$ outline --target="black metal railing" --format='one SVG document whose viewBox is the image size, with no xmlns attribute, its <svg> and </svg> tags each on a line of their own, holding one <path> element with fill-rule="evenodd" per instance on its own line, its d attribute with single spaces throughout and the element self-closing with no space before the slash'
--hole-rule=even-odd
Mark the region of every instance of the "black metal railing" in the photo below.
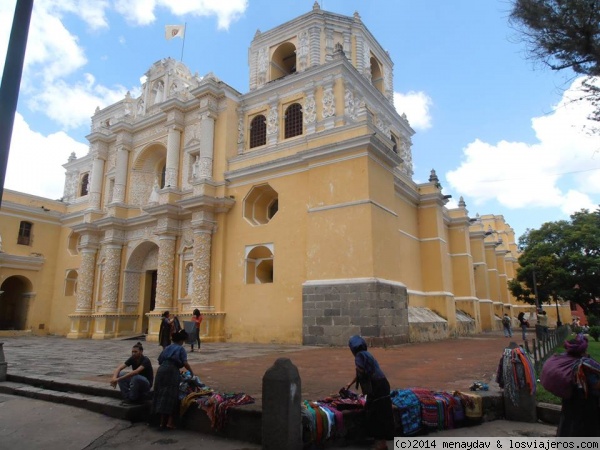
<svg viewBox="0 0 600 450">
<path fill-rule="evenodd" d="M 570 333 L 570 328 L 567 326 L 562 326 L 554 329 L 538 332 L 536 336 L 538 338 L 531 339 L 531 349 L 528 341 L 524 342 L 525 349 L 533 356 L 536 373 L 540 373 L 542 367 L 546 359 L 550 356 L 555 353 L 556 348 L 562 345 L 564 341 Z"/>
</svg>

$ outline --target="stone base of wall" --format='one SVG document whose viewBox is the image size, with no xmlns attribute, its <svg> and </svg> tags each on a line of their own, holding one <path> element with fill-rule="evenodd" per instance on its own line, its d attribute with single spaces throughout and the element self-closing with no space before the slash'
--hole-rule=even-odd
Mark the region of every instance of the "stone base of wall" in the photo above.
<svg viewBox="0 0 600 450">
<path fill-rule="evenodd" d="M 466 336 L 474 334 L 477 332 L 476 327 L 476 322 L 473 318 L 463 311 L 457 309 L 456 312 L 457 325 L 456 326 L 456 336 Z"/>
<path fill-rule="evenodd" d="M 420 307 L 408 307 L 409 329 L 409 336 L 410 342 L 425 342 L 446 339 L 449 337 L 449 326 L 446 320 L 432 311 L 428 308 Z"/>
<path fill-rule="evenodd" d="M 369 346 L 380 346 L 393 345 L 409 342 L 407 302 L 407 290 L 403 285 L 379 279 L 369 279 L 367 280 L 326 280 L 315 282 L 308 282 L 303 285 L 303 345 L 314 345 L 347 346 L 349 337 L 360 334 L 367 342 Z"/>
</svg>

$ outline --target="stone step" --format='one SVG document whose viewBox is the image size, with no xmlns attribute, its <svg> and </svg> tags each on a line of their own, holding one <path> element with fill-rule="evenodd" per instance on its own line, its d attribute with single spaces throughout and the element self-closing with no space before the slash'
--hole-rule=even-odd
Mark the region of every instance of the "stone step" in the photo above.
<svg viewBox="0 0 600 450">
<path fill-rule="evenodd" d="M 7 381 L 25 384 L 49 390 L 64 392 L 71 392 L 122 400 L 122 398 L 119 390 L 111 387 L 104 383 L 82 380 L 75 380 L 42 375 L 31 376 L 8 373 L 7 376 Z"/>
<path fill-rule="evenodd" d="M 150 407 L 150 402 L 142 404 L 136 405 L 123 404 L 121 399 L 107 397 L 77 392 L 50 389 L 13 381 L 0 382 L 0 393 L 22 396 L 34 399 L 64 404 L 85 409 L 115 418 L 134 422 L 147 421 L 149 417 Z"/>
</svg>

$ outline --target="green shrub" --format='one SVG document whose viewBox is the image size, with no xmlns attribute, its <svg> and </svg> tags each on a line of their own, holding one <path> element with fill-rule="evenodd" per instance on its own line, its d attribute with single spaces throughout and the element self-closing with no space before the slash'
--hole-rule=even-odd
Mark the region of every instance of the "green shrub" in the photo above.
<svg viewBox="0 0 600 450">
<path fill-rule="evenodd" d="M 598 342 L 600 338 L 600 326 L 597 325 L 595 326 L 590 327 L 589 331 L 589 335 L 596 341 Z"/>
<path fill-rule="evenodd" d="M 588 325 L 591 327 L 598 326 L 600 325 L 600 317 L 591 313 L 586 316 L 588 321 Z"/>
</svg>

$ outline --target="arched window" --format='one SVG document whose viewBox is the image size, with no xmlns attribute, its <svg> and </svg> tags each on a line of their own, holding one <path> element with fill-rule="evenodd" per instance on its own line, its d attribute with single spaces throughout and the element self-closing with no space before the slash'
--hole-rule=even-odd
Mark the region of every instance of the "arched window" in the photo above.
<svg viewBox="0 0 600 450">
<path fill-rule="evenodd" d="M 84 173 L 81 178 L 80 183 L 80 187 L 79 191 L 81 197 L 82 196 L 88 195 L 89 189 L 89 173 Z"/>
<path fill-rule="evenodd" d="M 78 275 L 76 270 L 68 270 L 66 276 L 65 280 L 65 284 L 64 295 L 67 296 L 72 296 L 76 294 L 77 288 L 77 281 Z"/>
<path fill-rule="evenodd" d="M 285 116 L 285 133 L 284 138 L 289 138 L 303 134 L 303 129 L 302 110 L 301 105 L 297 103 L 293 103 L 286 109 Z"/>
<path fill-rule="evenodd" d="M 32 237 L 32 230 L 33 224 L 29 222 L 25 221 L 21 221 L 20 224 L 17 243 L 21 245 L 31 245 Z"/>
<path fill-rule="evenodd" d="M 160 181 L 159 185 L 162 190 L 165 186 L 166 176 L 166 165 L 163 165 L 160 174 Z"/>
<path fill-rule="evenodd" d="M 250 148 L 261 146 L 266 144 L 266 119 L 264 115 L 258 115 L 253 118 L 250 124 Z"/>
<path fill-rule="evenodd" d="M 374 87 L 378 90 L 383 93 L 384 92 L 383 77 L 381 67 L 379 61 L 375 57 L 371 57 L 370 61 L 371 77 L 371 81 Z"/>
<path fill-rule="evenodd" d="M 394 135 L 391 135 L 391 140 L 393 144 L 393 151 L 396 153 L 398 153 L 398 148 L 397 141 Z"/>
<path fill-rule="evenodd" d="M 268 244 L 264 245 L 259 245 L 251 247 L 247 247 L 246 252 L 246 284 L 258 284 L 273 283 L 274 278 L 273 265 L 273 259 L 272 244 Z"/>
</svg>

